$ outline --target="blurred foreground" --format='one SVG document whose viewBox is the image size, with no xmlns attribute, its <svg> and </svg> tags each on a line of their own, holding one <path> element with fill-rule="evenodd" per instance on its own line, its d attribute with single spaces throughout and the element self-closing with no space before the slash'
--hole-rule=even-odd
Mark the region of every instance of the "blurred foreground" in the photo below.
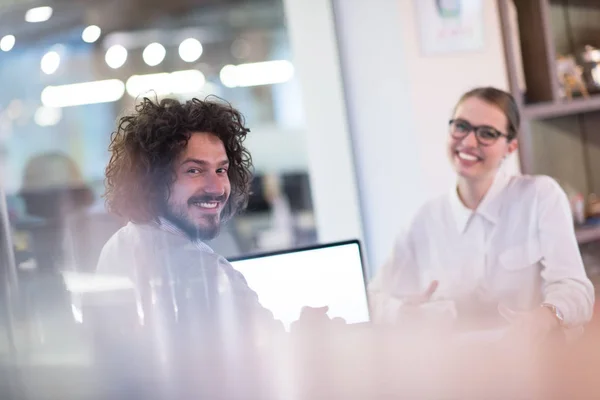
<svg viewBox="0 0 600 400">
<path fill-rule="evenodd" d="M 412 330 L 364 325 L 349 326 L 329 324 L 318 329 L 297 329 L 268 343 L 256 353 L 245 347 L 218 347 L 227 340 L 187 337 L 169 345 L 159 340 L 146 340 L 143 333 L 133 331 L 119 337 L 119 343 L 96 338 L 94 361 L 85 366 L 28 365 L 5 362 L 0 375 L 3 381 L 0 389 L 1 399 L 170 399 L 205 398 L 218 399 L 382 399 L 386 398 L 453 399 L 585 399 L 598 397 L 600 386 L 595 373 L 600 367 L 600 325 L 590 326 L 582 339 L 568 346 L 560 337 L 549 339 L 545 344 L 536 347 L 514 341 L 499 340 L 486 333 L 465 335 L 437 326 L 424 326 Z M 106 326 L 107 330 L 119 330 L 114 326 Z"/>
</svg>

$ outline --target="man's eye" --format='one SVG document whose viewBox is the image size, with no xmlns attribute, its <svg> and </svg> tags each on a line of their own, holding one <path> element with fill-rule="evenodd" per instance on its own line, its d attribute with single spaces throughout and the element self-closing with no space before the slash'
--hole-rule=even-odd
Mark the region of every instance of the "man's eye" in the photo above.
<svg viewBox="0 0 600 400">
<path fill-rule="evenodd" d="M 228 169 L 226 168 L 221 168 L 217 170 L 217 173 L 222 174 L 226 174 L 228 171 Z"/>
<path fill-rule="evenodd" d="M 188 173 L 192 174 L 196 174 L 200 173 L 200 170 L 196 168 L 190 168 L 192 169 L 188 169 L 187 172 Z"/>
</svg>

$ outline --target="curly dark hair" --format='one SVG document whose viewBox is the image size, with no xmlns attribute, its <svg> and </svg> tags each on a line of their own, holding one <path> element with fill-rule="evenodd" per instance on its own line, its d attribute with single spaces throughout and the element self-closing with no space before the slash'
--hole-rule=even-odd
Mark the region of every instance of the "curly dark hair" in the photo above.
<svg viewBox="0 0 600 400">
<path fill-rule="evenodd" d="M 210 132 L 223 141 L 230 164 L 228 174 L 231 186 L 231 194 L 222 216 L 225 220 L 246 207 L 248 200 L 252 175 L 252 158 L 243 143 L 250 130 L 246 128 L 243 116 L 227 102 L 192 99 L 183 103 L 174 99 L 152 100 L 144 97 L 142 102 L 136 106 L 135 113 L 120 118 L 117 130 L 112 134 L 109 149 L 112 154 L 106 170 L 105 184 L 106 188 L 105 197 L 108 210 L 135 223 L 147 223 L 158 218 L 164 205 L 170 194 L 170 189 L 176 178 L 173 163 L 186 147 L 192 133 L 197 132 Z"/>
</svg>

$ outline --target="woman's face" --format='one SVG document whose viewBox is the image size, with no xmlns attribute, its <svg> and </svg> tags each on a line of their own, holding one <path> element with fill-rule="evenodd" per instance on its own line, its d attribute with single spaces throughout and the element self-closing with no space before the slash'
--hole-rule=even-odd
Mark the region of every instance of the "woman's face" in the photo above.
<svg viewBox="0 0 600 400">
<path fill-rule="evenodd" d="M 497 107 L 476 97 L 469 97 L 459 104 L 453 117 L 454 123 L 450 125 L 448 139 L 448 155 L 455 171 L 461 177 L 471 180 L 478 180 L 493 177 L 507 155 L 516 150 L 517 146 L 517 139 L 509 141 L 506 136 L 508 124 L 505 114 Z M 472 128 L 479 128 L 478 136 Z"/>
</svg>

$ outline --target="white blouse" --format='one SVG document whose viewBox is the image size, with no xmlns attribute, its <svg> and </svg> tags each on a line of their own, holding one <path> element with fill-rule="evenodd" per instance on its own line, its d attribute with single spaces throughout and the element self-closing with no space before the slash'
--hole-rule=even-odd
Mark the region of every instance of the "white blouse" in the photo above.
<svg viewBox="0 0 600 400">
<path fill-rule="evenodd" d="M 511 176 L 499 171 L 494 182 L 478 208 L 474 211 L 468 209 L 461 203 L 455 188 L 450 194 L 430 201 L 421 208 L 405 233 L 398 238 L 391 256 L 369 285 L 369 292 L 374 321 L 381 322 L 396 318 L 404 297 L 423 292 L 433 280 L 439 280 L 439 285 L 431 300 L 449 300 L 455 302 L 467 299 L 471 302 L 491 304 L 496 311 L 499 303 L 518 311 L 528 311 L 546 302 L 555 305 L 563 314 L 565 324 L 570 327 L 580 326 L 591 320 L 594 300 L 594 289 L 585 272 L 575 235 L 569 203 L 565 194 L 556 181 L 546 176 Z"/>
</svg>

